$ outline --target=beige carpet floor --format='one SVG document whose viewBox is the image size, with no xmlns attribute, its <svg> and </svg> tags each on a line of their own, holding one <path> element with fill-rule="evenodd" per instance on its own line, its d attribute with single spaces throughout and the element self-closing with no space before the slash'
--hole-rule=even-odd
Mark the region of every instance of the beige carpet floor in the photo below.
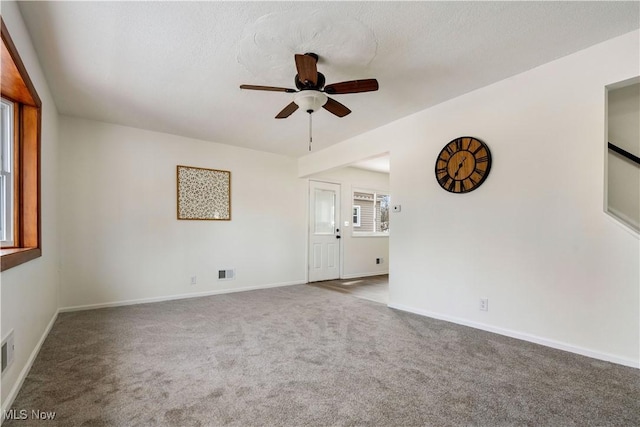
<svg viewBox="0 0 640 427">
<path fill-rule="evenodd" d="M 56 411 L 55 421 L 7 420 L 5 426 L 378 426 L 640 426 L 640 371 L 437 320 L 389 309 L 384 305 L 305 285 L 191 299 L 60 314 L 12 407 L 16 410 Z"/>
</svg>

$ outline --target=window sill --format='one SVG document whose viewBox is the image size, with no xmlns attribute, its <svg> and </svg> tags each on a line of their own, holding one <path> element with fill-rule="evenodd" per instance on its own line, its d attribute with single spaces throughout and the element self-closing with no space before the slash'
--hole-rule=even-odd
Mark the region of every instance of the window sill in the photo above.
<svg viewBox="0 0 640 427">
<path fill-rule="evenodd" d="M 353 232 L 351 237 L 389 237 L 389 233 L 384 233 L 364 232 Z"/>
<path fill-rule="evenodd" d="M 41 256 L 41 248 L 7 248 L 5 249 L 0 249 L 0 271 L 4 271 L 32 260 Z"/>
</svg>

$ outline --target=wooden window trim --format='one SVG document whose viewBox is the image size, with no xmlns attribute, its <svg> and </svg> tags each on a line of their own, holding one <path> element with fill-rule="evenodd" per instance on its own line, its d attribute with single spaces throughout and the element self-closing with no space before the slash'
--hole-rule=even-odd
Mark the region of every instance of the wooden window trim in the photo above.
<svg viewBox="0 0 640 427">
<path fill-rule="evenodd" d="M 14 214 L 14 247 L 0 249 L 0 272 L 40 257 L 42 253 L 41 230 L 41 171 L 41 101 L 4 23 L 1 19 L 2 55 L 1 96 L 14 102 L 14 116 L 16 121 L 14 149 L 15 155 L 14 163 L 15 171 Z"/>
</svg>

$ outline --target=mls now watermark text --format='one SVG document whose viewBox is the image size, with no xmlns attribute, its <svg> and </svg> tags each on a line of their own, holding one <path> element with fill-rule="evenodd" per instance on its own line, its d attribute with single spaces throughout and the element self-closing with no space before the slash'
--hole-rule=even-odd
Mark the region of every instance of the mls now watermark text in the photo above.
<svg viewBox="0 0 640 427">
<path fill-rule="evenodd" d="M 30 410 L 24 409 L 11 409 L 9 410 L 3 410 L 2 412 L 3 420 L 25 420 L 29 419 L 34 420 L 54 420 L 57 412 L 51 411 L 43 411 L 35 409 Z"/>
</svg>

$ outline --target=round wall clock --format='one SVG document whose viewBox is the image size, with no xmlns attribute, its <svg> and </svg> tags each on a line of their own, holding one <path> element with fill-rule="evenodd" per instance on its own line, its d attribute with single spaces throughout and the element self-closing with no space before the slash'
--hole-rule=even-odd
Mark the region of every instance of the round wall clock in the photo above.
<svg viewBox="0 0 640 427">
<path fill-rule="evenodd" d="M 438 155 L 435 166 L 435 175 L 438 182 L 443 189 L 453 193 L 466 193 L 474 190 L 480 186 L 488 176 L 491 166 L 491 154 L 487 145 L 483 142 L 476 138 L 466 136 L 454 139 L 445 146 Z"/>
</svg>

